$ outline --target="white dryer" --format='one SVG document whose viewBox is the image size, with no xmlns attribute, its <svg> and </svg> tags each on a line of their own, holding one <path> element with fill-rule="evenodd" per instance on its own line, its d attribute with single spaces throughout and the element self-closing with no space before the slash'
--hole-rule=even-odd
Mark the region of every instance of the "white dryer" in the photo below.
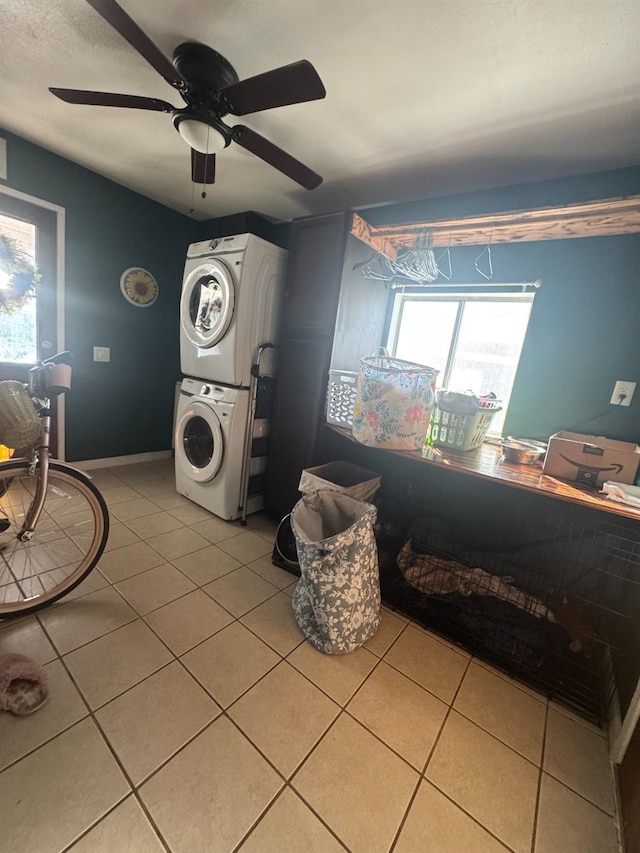
<svg viewBox="0 0 640 853">
<path fill-rule="evenodd" d="M 180 309 L 180 345 L 182 374 L 237 387 L 249 387 L 251 378 L 250 371 L 256 348 L 267 341 L 275 342 L 278 335 L 288 252 L 252 234 L 244 234 L 195 243 L 189 246 L 184 273 Z M 273 375 L 273 355 L 267 352 L 260 369 L 263 375 Z"/>
<path fill-rule="evenodd" d="M 243 464 L 246 457 L 250 466 L 247 506 L 247 515 L 263 508 L 262 483 L 266 466 L 266 447 L 268 420 L 254 420 L 252 442 L 246 442 L 250 395 L 249 390 L 226 387 L 187 378 L 183 380 L 177 407 L 175 441 L 176 491 L 223 519 L 233 520 L 241 517 L 243 512 L 242 499 L 244 469 Z M 250 449 L 245 456 L 245 447 Z"/>
</svg>

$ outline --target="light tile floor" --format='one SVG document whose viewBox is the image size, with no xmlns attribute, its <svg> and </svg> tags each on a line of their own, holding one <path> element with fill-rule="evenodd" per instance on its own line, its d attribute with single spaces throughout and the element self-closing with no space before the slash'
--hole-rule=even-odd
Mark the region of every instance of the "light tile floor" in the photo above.
<svg viewBox="0 0 640 853">
<path fill-rule="evenodd" d="M 178 853 L 331 853 L 335 851 L 417 853 L 613 853 L 617 848 L 612 780 L 603 733 L 388 609 L 378 632 L 363 649 L 335 658 L 317 653 L 300 635 L 289 602 L 296 578 L 270 564 L 274 526 L 264 515 L 251 517 L 247 528 L 216 519 L 175 492 L 170 460 L 91 472 L 112 513 L 112 536 L 98 568 L 70 597 L 36 616 L 0 624 L 0 650 L 29 653 L 47 669 L 51 684 L 49 704 L 30 718 L 0 714 L 0 800 L 3 810 L 0 851 L 96 853 L 174 851 Z"/>
</svg>

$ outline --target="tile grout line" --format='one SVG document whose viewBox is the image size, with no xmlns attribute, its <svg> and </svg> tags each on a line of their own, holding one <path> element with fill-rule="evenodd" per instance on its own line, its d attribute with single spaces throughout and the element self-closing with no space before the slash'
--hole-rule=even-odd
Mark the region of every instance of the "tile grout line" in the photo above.
<svg viewBox="0 0 640 853">
<path fill-rule="evenodd" d="M 317 742 L 311 748 L 306 756 L 301 762 L 295 769 L 291 775 L 292 779 L 297 775 L 301 768 L 306 762 L 311 754 L 315 751 L 318 745 L 324 738 L 331 729 L 336 723 L 343 713 L 346 713 L 360 725 L 362 725 L 365 730 L 376 737 L 381 743 L 389 749 L 411 767 L 415 772 L 415 768 L 405 759 L 397 753 L 396 753 L 394 749 L 387 744 L 373 732 L 369 729 L 361 722 L 355 718 L 353 716 L 350 711 L 348 711 L 347 707 L 353 699 L 364 686 L 369 679 L 377 669 L 382 661 L 384 660 L 385 656 L 406 629 L 407 625 L 413 625 L 414 623 L 410 621 L 406 621 L 405 624 L 399 634 L 385 651 L 383 654 L 378 657 L 375 653 L 371 652 L 377 659 L 377 660 L 371 671 L 366 675 L 364 679 L 354 692 L 346 701 L 343 706 L 332 697 L 325 693 L 325 691 L 316 684 L 303 672 L 302 672 L 296 668 L 297 673 L 298 672 L 315 687 L 330 698 L 334 703 L 338 705 L 339 709 L 337 716 L 331 724 L 327 729 L 321 736 Z M 216 717 L 212 720 L 204 727 L 185 743 L 177 752 L 172 754 L 168 759 L 149 776 L 147 777 L 141 782 L 139 787 L 144 784 L 157 772 L 163 767 L 171 760 L 190 743 L 201 734 L 222 716 L 226 716 L 236 727 L 241 733 L 254 747 L 265 759 L 272 766 L 271 762 L 263 754 L 243 730 L 231 719 L 227 713 L 228 710 L 248 692 L 257 684 L 278 666 L 280 662 L 287 660 L 288 655 L 292 654 L 298 646 L 288 652 L 286 656 L 281 654 L 277 649 L 274 649 L 274 652 L 279 656 L 281 660 L 263 674 L 259 680 L 252 685 L 243 693 L 234 700 L 234 702 L 229 705 L 228 709 L 222 709 L 222 712 Z M 423 769 L 422 773 L 419 771 L 419 776 L 418 785 L 416 788 L 405 813 L 404 817 L 392 846 L 392 848 L 396 844 L 403 826 L 406 820 L 412 804 L 414 800 L 418 790 L 418 788 L 423 778 L 426 779 L 425 775 L 427 770 L 428 765 L 432 757 L 443 730 L 449 717 L 451 712 L 458 693 L 471 664 L 476 659 L 472 657 L 469 657 L 468 662 L 455 694 L 448 708 L 446 716 L 444 718 L 437 736 Z M 139 620 L 153 631 L 154 635 L 158 637 L 164 645 L 168 648 L 169 652 L 173 655 L 173 659 L 180 661 L 187 672 L 202 688 L 214 701 L 216 705 L 218 704 L 213 696 L 209 692 L 198 680 L 185 666 L 180 659 L 167 645 L 156 633 L 151 626 L 148 625 L 145 620 L 145 616 L 149 615 L 159 609 L 170 604 L 174 601 L 176 601 L 183 597 L 184 597 L 197 589 L 201 589 L 204 587 L 197 585 L 184 596 L 178 596 L 177 598 L 163 604 L 146 614 L 137 614 L 137 620 Z M 539 772 L 537 793 L 536 798 L 536 805 L 534 817 L 534 826 L 532 842 L 532 850 L 535 845 L 535 839 L 536 827 L 538 815 L 539 801 L 541 786 L 542 775 L 544 771 L 543 768 L 544 758 L 544 754 L 546 739 L 546 725 L 549 713 L 550 706 L 548 701 L 546 701 L 545 706 L 545 723 L 543 739 L 542 751 L 541 755 L 542 755 L 539 767 L 538 768 Z M 234 622 L 238 622 L 242 625 L 264 643 L 267 645 L 269 645 L 266 641 L 262 639 L 259 635 L 248 626 L 244 625 L 240 620 L 250 613 L 257 609 L 268 601 L 275 597 L 279 592 L 284 592 L 284 590 L 280 588 L 276 588 L 276 591 L 266 599 L 261 602 L 241 616 L 237 617 L 232 614 L 230 614 Z M 291 789 L 295 791 L 285 777 L 285 784 L 276 795 L 257 820 L 247 834 L 240 843 L 242 844 L 247 837 L 253 832 L 255 828 L 261 821 L 275 802 L 281 796 L 284 791 L 286 787 L 291 787 Z M 38 623 L 47 637 L 51 643 L 53 649 L 57 655 L 57 659 L 61 660 L 75 687 L 77 689 L 86 705 L 88 706 L 88 702 L 84 700 L 84 696 L 78 687 L 73 678 L 70 674 L 63 659 L 64 656 L 59 652 L 57 646 L 53 643 L 43 624 L 38 620 Z M 460 715 L 464 717 L 469 720 L 472 724 L 476 725 L 492 737 L 494 738 L 508 748 L 512 750 L 530 763 L 535 763 L 532 762 L 508 744 L 505 744 L 501 739 L 489 732 L 481 726 L 474 721 L 469 718 L 464 714 Z M 588 803 L 596 808 L 608 817 L 611 818 L 611 815 L 610 815 L 594 803 L 593 803 L 585 797 L 580 794 L 572 788 L 560 780 L 556 780 L 561 784 L 568 789 L 579 796 Z M 387 661 L 385 661 L 389 666 L 393 667 L 397 671 L 424 690 L 428 693 L 435 696 L 434 694 L 422 685 L 415 681 L 400 670 L 395 667 Z M 99 637 L 95 638 L 87 643 L 77 648 L 82 648 L 84 646 L 96 641 L 102 637 L 129 624 L 136 620 L 134 619 L 119 626 L 111 631 L 109 631 Z M 441 640 L 430 632 L 429 633 L 428 629 L 424 631 L 429 637 L 434 639 L 439 642 L 447 648 L 456 651 L 456 649 L 447 643 Z M 241 566 L 237 567 L 226 574 L 229 574 L 241 567 L 249 568 L 259 577 L 260 577 L 268 583 L 269 581 L 245 563 Z M 509 679 L 501 673 L 496 673 L 508 683 L 513 682 L 512 686 L 514 686 L 518 689 L 522 689 L 519 684 L 514 681 L 514 679 Z M 91 709 L 89 709 L 89 715 L 94 721 L 98 727 L 101 732 L 102 736 L 106 739 L 106 737 L 100 728 L 97 722 L 94 717 Z M 118 802 L 109 812 L 105 813 L 98 823 L 103 820 L 105 816 L 115 809 L 122 801 Z M 208 639 L 209 639 L 223 629 L 219 629 L 216 631 L 209 637 L 202 641 L 203 644 Z M 209 597 L 225 610 L 227 610 L 214 598 L 208 593 Z M 164 555 L 160 555 L 168 564 L 173 565 Z M 56 737 L 68 730 L 71 726 L 53 736 Z M 130 783 L 134 794 L 134 796 L 137 792 L 137 788 Z M 122 693 L 117 695 L 121 695 L 131 689 L 138 685 L 133 685 Z M 107 583 L 111 586 L 115 586 L 115 584 L 110 581 L 106 578 Z M 152 498 L 150 498 L 146 495 L 142 495 L 144 498 L 153 502 Z M 207 546 L 203 546 L 206 548 L 209 545 L 216 545 L 216 543 L 209 541 Z M 159 668 L 162 669 L 174 661 L 169 661 L 170 662 Z M 126 600 L 126 597 L 118 590 L 120 596 Z M 127 527 L 126 522 L 122 522 L 118 520 L 123 526 Z M 184 575 L 184 573 L 176 566 L 172 566 L 179 571 Z M 478 825 L 483 826 L 471 816 L 470 816 Z M 135 486 L 131 486 L 126 482 L 125 485 L 135 489 Z M 279 775 L 283 776 L 282 772 L 281 774 L 274 766 L 274 768 Z M 315 815 L 315 811 L 311 807 L 306 804 L 311 810 Z M 239 535 L 245 531 L 241 530 L 235 535 Z M 69 654 L 77 649 L 73 649 L 65 654 Z M 304 638 L 303 638 L 298 645 L 300 645 L 304 642 Z M 155 673 L 151 673 L 145 678 L 148 678 Z M 146 542 L 145 538 L 139 537 L 141 540 Z M 44 743 L 39 745 L 40 746 L 35 748 L 37 749 L 44 745 Z M 327 828 L 331 831 L 334 836 L 335 834 L 328 826 Z M 191 527 L 183 523 L 183 527 Z M 197 550 L 203 550 L 201 549 L 196 549 L 196 551 L 189 553 L 197 553 Z M 112 700 L 118 697 L 113 697 L 108 701 L 114 701 Z M 558 713 L 562 713 L 562 709 L 558 709 Z M 444 796 L 447 796 L 447 799 L 451 799 L 443 792 L 442 792 Z M 182 653 L 185 654 L 192 649 L 190 649 Z M 161 511 L 167 511 L 161 507 L 160 508 Z M 125 774 L 125 778 L 128 780 L 129 777 Z M 191 648 L 196 648 L 200 643 Z M 47 743 L 54 738 L 50 738 L 46 743 Z M 457 808 L 461 808 L 457 803 L 456 804 Z M 440 697 L 435 697 L 441 701 L 442 701 Z M 287 661 L 290 665 L 295 666 L 288 661 Z M 134 532 L 136 531 L 133 531 L 136 536 L 140 536 Z M 297 796 L 301 795 L 296 791 Z M 523 692 L 527 693 L 527 690 L 523 690 Z M 582 721 L 578 720 L 576 722 L 580 723 Z M 484 826 L 485 831 L 489 832 Z M 500 841 L 501 845 L 505 842 Z M 266 537 L 260 537 L 265 539 L 267 541 Z M 235 538 L 231 536 L 227 538 Z M 461 713 L 460 711 L 456 711 L 457 713 Z M 71 725 L 75 725 L 78 721 Z M 118 764 L 120 767 L 120 763 L 118 760 Z M 323 824 L 325 823 L 319 818 Z M 152 823 L 152 827 L 156 825 Z M 434 784 L 429 781 L 429 784 Z M 143 682 L 136 682 L 139 684 Z M 452 803 L 456 801 L 451 800 Z M 187 555 L 180 555 L 183 556 L 189 556 Z M 220 577 L 226 576 L 225 574 Z M 416 625 L 415 627 L 421 628 Z M 25 756 L 21 756 L 26 758 L 26 753 Z M 182 529 L 181 527 L 176 529 Z M 261 535 L 256 533 L 255 535 Z M 225 541 L 224 539 L 219 541 Z M 91 593 L 87 593 L 88 596 Z M 253 531 L 247 531 L 250 532 L 255 532 Z M 176 519 L 179 521 L 181 519 Z M 274 588 L 276 586 L 273 584 Z M 142 679 L 143 681 L 147 679 Z M 340 841 L 341 844 L 344 843 Z M 158 672 L 159 670 L 154 671 Z M 461 810 L 464 812 L 464 809 Z M 171 514 L 170 512 L 167 514 Z M 81 596 L 81 598 L 85 596 Z M 307 802 L 303 800 L 305 803 Z M 489 834 L 493 835 L 492 833 Z M 145 812 L 146 815 L 146 809 Z"/>
<path fill-rule="evenodd" d="M 540 763 L 538 764 L 529 757 L 525 755 L 513 746 L 494 733 L 490 731 L 478 722 L 459 709 L 452 706 L 451 709 L 457 714 L 490 736 L 495 740 L 535 767 L 539 771 L 542 766 L 542 759 L 540 759 Z M 545 707 L 545 719 L 546 721 L 546 704 Z M 543 740 L 544 738 L 544 731 L 543 733 Z"/>
<path fill-rule="evenodd" d="M 446 724 L 452 712 L 460 713 L 453 707 L 474 659 L 470 658 L 466 669 L 461 678 L 453 697 L 446 716 L 438 733 L 436 740 L 424 766 L 421 776 L 421 780 L 433 786 L 437 790 L 466 815 L 476 824 L 508 850 L 514 850 L 508 844 L 501 839 L 491 830 L 487 827 L 477 818 L 451 797 L 426 775 L 429 764 L 432 759 Z M 476 723 L 473 724 L 479 728 L 487 734 L 492 735 Z"/>
<path fill-rule="evenodd" d="M 252 611 L 248 611 L 240 617 L 235 617 L 233 614 L 229 613 L 233 620 L 238 622 L 250 631 L 262 642 L 266 644 L 270 648 L 284 660 L 286 660 L 291 665 L 302 675 L 315 687 L 325 694 L 331 701 L 336 702 L 336 701 L 331 695 L 327 693 L 320 687 L 310 678 L 309 678 L 302 672 L 295 667 L 295 664 L 291 664 L 291 662 L 287 660 L 288 656 L 305 641 L 303 637 L 301 642 L 293 649 L 288 652 L 286 656 L 283 656 L 278 650 L 274 649 L 269 644 L 253 631 L 252 632 L 250 627 L 243 624 L 240 620 L 245 616 Z M 474 725 L 475 725 L 489 735 L 502 744 L 516 753 L 529 762 L 534 764 L 534 766 L 539 767 L 535 763 L 521 753 L 516 750 L 510 745 L 506 743 L 494 734 L 488 731 L 482 726 L 481 726 L 475 721 L 468 717 L 463 713 L 455 709 L 457 713 L 458 713 Z M 340 703 L 337 703 L 342 710 L 346 710 L 348 705 L 359 691 L 361 690 L 364 685 L 373 674 L 378 667 L 379 663 L 384 659 L 384 657 L 380 657 L 375 665 L 355 691 L 347 700 L 344 705 L 340 705 Z M 102 708 L 110 702 L 123 695 L 127 692 L 143 682 L 152 675 L 160 671 L 170 664 L 168 663 L 150 673 L 134 685 L 132 685 L 128 688 L 115 696 L 110 698 L 107 702 L 103 703 L 98 710 Z M 149 614 L 139 614 L 138 618 L 153 631 L 154 635 L 160 640 L 174 658 L 179 660 L 179 656 L 171 649 L 159 634 L 154 630 L 152 626 L 148 625 L 144 617 L 155 611 L 149 611 Z M 413 769 L 415 769 L 405 758 L 398 753 L 383 740 L 380 738 L 366 726 L 363 724 L 352 715 L 352 713 L 347 711 L 347 712 L 352 719 L 354 719 L 382 743 L 393 752 Z M 433 693 L 427 688 L 423 685 L 418 682 L 414 681 L 411 677 L 406 675 L 405 673 L 398 669 L 392 664 L 385 660 L 385 663 L 398 671 L 402 675 L 407 678 L 419 687 L 424 690 L 432 696 L 442 702 L 442 698 Z M 261 681 L 266 675 L 274 669 L 279 664 L 276 664 L 272 667 L 258 679 L 259 680 L 249 687 L 233 701 L 229 707 L 230 707 L 234 704 Z M 455 694 L 449 707 L 451 709 L 453 709 L 453 705 L 458 692 L 466 674 L 470 666 L 473 661 L 473 658 L 468 658 L 468 663 Z M 385 656 L 399 639 L 405 631 L 408 625 L 412 624 L 407 622 L 400 632 L 384 653 Z M 194 646 L 190 649 L 186 650 L 183 654 L 185 654 L 201 645 L 213 636 L 214 636 L 226 627 L 230 627 L 227 625 L 217 631 Z M 218 705 L 218 703 L 214 696 L 208 691 L 200 681 L 196 678 L 197 682 L 207 693 L 213 700 Z M 266 599 L 255 607 L 254 606 L 253 611 L 269 600 L 277 595 L 277 592 L 275 594 Z M 106 633 L 112 633 L 120 628 L 124 627 L 128 624 L 132 624 L 132 619 L 131 621 L 120 626 L 112 631 Z M 196 590 L 191 590 L 183 596 L 180 596 L 176 599 L 171 600 L 176 601 Z M 97 638 L 84 645 L 88 645 L 92 642 L 95 642 L 107 634 L 104 634 Z M 188 674 L 193 678 L 195 677 L 187 667 L 183 664 Z M 443 726 L 449 716 L 449 710 L 443 722 Z M 163 605 L 156 609 L 156 610 L 161 608 L 173 602 L 168 602 Z M 220 603 L 210 596 L 218 605 Z M 443 644 L 447 649 L 450 646 Z M 568 786 L 570 790 L 574 790 Z M 150 570 L 145 571 L 152 571 L 152 569 L 148 569 Z M 70 651 L 77 651 L 74 649 Z M 279 589 L 278 592 L 282 592 Z M 588 799 L 587 802 L 591 802 Z M 83 646 L 77 647 L 82 648 Z M 68 654 L 72 652 L 68 652 Z M 261 577 L 260 575 L 257 576 Z M 119 594 L 123 595 L 122 593 Z"/>
<path fill-rule="evenodd" d="M 583 801 L 600 812 L 607 817 L 607 818 L 616 822 L 616 816 L 615 811 L 613 814 L 608 812 L 596 803 L 591 800 L 583 794 L 572 787 L 549 771 L 543 768 L 542 772 L 547 775 L 559 784 L 578 797 Z"/>
<path fill-rule="evenodd" d="M 61 849 L 60 853 L 70 853 L 77 844 L 87 836 L 129 799 L 134 799 L 147 819 L 157 839 L 165 849 L 166 853 L 172 853 L 171 849 L 157 829 L 155 824 L 144 805 L 136 794 L 136 790 L 131 790 L 126 796 L 101 816 L 101 818 L 81 833 L 67 846 Z"/>
<path fill-rule="evenodd" d="M 296 790 L 291 783 L 309 757 L 313 753 L 342 714 L 342 708 L 325 730 L 294 769 L 288 778 L 272 761 L 240 726 L 233 718 L 229 716 L 226 708 L 222 713 L 229 721 L 281 778 L 284 782 L 283 786 L 275 797 L 256 820 L 249 831 L 243 838 L 240 844 L 244 843 L 249 834 L 253 832 L 257 825 L 266 815 L 276 800 L 286 788 L 290 788 L 295 795 L 299 797 L 325 827 L 339 840 L 342 845 L 346 846 L 337 834 L 321 816 L 304 798 L 301 793 Z"/>
<path fill-rule="evenodd" d="M 242 836 L 239 842 L 233 846 L 231 853 L 237 853 L 245 842 L 264 819 L 276 803 L 283 795 L 288 786 L 287 787 L 286 781 L 267 804 L 246 832 Z"/>
<path fill-rule="evenodd" d="M 60 660 L 68 676 L 85 706 L 88 712 L 88 717 L 93 723 L 123 776 L 129 788 L 129 792 L 136 795 L 136 790 L 132 780 L 118 756 L 114 748 L 107 737 L 88 702 L 63 658 L 61 656 Z M 170 849 L 158 827 L 141 802 L 139 797 L 135 796 L 139 803 L 156 834 L 169 853 L 171 853 Z M 99 820 L 92 824 L 88 831 L 98 825 L 102 821 L 106 815 L 106 813 L 101 816 Z M 127 795 L 118 801 L 114 808 L 121 804 L 126 798 Z M 51 642 L 53 642 L 44 628 L 45 633 Z M 73 843 L 77 841 L 76 837 Z"/>
<path fill-rule="evenodd" d="M 390 849 L 390 853 L 394 850 L 398 842 L 407 820 L 413 804 L 416 798 L 423 780 L 426 769 L 436 748 L 448 719 L 454 702 L 465 678 L 471 662 L 469 659 L 460 679 L 451 701 L 448 705 L 447 711 L 443 719 L 427 757 L 423 765 L 422 771 L 418 771 L 418 779 L 412 795 L 394 836 Z"/>
<path fill-rule="evenodd" d="M 536 844 L 539 814 L 541 791 L 546 747 L 547 729 L 547 725 L 549 717 L 549 703 L 547 702 L 545 708 L 545 713 L 543 733 L 540 756 L 540 763 L 533 819 L 533 824 L 531 844 L 531 853 L 534 853 Z"/>
<path fill-rule="evenodd" d="M 233 853 L 238 853 L 243 845 L 256 830 L 263 821 L 279 799 L 281 799 L 287 789 L 296 797 L 302 801 L 307 809 L 312 813 L 325 829 L 333 836 L 343 849 L 350 853 L 349 849 L 336 833 L 324 820 L 289 783 L 287 780 L 285 784 L 256 820 L 249 830 L 245 834 L 237 845 L 233 849 Z"/>
<path fill-rule="evenodd" d="M 311 685 L 318 689 L 340 708 L 340 711 L 331 725 L 325 732 L 317 742 L 310 750 L 306 757 L 305 757 L 294 771 L 293 776 L 297 775 L 297 774 L 310 755 L 314 750 L 340 716 L 342 712 L 346 713 L 360 725 L 369 733 L 371 734 L 387 748 L 391 751 L 413 770 L 416 771 L 416 768 L 408 762 L 405 758 L 395 751 L 396 750 L 379 737 L 373 732 L 364 724 L 356 718 L 354 718 L 350 711 L 348 711 L 347 707 L 348 705 L 371 677 L 380 664 L 384 659 L 383 657 L 378 658 L 376 654 L 377 661 L 375 665 L 362 682 L 350 697 L 346 701 L 344 705 L 342 705 L 338 702 L 331 696 L 327 693 L 308 677 L 294 666 L 297 672 L 302 675 L 305 679 L 311 683 Z M 257 746 L 251 739 L 240 727 L 226 712 L 241 699 L 247 693 L 251 690 L 271 672 L 283 661 L 287 661 L 291 665 L 292 665 L 285 656 L 281 655 L 276 649 L 275 652 L 281 659 L 258 679 L 255 683 L 251 685 L 230 704 L 226 709 L 224 708 L 221 709 L 221 714 L 219 714 L 208 724 L 202 729 L 194 735 L 180 747 L 180 749 L 175 752 L 170 756 L 157 768 L 147 777 L 139 784 L 142 785 L 147 781 L 157 772 L 163 767 L 193 740 L 207 728 L 223 715 L 227 717 L 249 742 L 257 749 L 261 756 L 263 756 L 274 769 L 278 774 L 284 778 L 284 776 L 272 763 L 262 752 Z M 435 749 L 441 733 L 447 720 L 449 716 L 450 711 L 453 710 L 453 705 L 464 680 L 464 679 L 473 659 L 469 659 L 465 671 L 462 676 L 453 698 L 450 705 L 446 716 L 444 719 L 437 738 L 433 746 L 429 757 L 426 762 L 424 770 L 422 771 L 421 778 L 424 777 L 424 773 L 426 772 L 426 767 L 429 761 L 432 754 Z M 213 695 L 186 666 L 180 659 L 162 639 L 150 626 L 148 626 L 158 638 L 167 648 L 171 655 L 173 656 L 174 660 L 178 660 L 183 666 L 186 670 L 188 675 L 196 681 L 202 688 L 213 700 L 218 707 L 221 707 Z M 173 661 L 169 661 L 169 662 L 161 667 L 153 673 L 151 673 L 145 677 L 145 678 L 128 688 L 120 694 L 117 695 L 121 696 L 136 686 L 140 684 L 145 680 L 162 669 L 166 668 Z M 501 743 L 508 748 L 511 749 L 513 748 L 506 744 L 490 732 L 489 732 L 481 726 L 480 726 L 472 720 L 468 720 L 474 725 L 475 725 L 491 737 Z M 412 682 L 422 689 L 440 701 L 442 701 L 440 697 L 438 697 L 433 694 L 426 688 L 422 685 L 417 682 Z M 385 654 L 389 651 L 394 644 L 404 632 L 407 626 L 405 625 L 398 636 L 384 653 Z M 486 831 L 493 835 L 492 833 L 471 815 L 468 816 Z M 409 809 L 417 791 L 416 787 L 416 791 L 411 799 L 409 806 L 405 815 L 405 821 L 408 814 Z M 242 617 L 235 617 L 230 613 L 234 622 L 238 622 L 242 625 L 243 623 L 239 622 Z M 580 798 L 587 800 L 585 801 L 589 803 L 597 808 L 598 808 L 595 804 L 583 797 Z M 453 800 L 450 800 L 459 808 L 463 808 Z M 530 763 L 534 763 L 527 759 L 524 756 L 520 756 Z M 447 796 L 445 792 L 440 792 L 448 798 L 446 799 L 452 799 Z M 137 617 L 146 624 L 143 617 Z M 224 629 L 218 629 L 220 630 L 214 633 L 212 636 Z M 118 697 L 113 697 L 108 701 L 114 701 L 112 700 Z M 569 790 L 573 791 L 573 789 L 565 785 Z M 604 812 L 602 813 L 607 814 L 608 818 L 612 817 L 605 812 Z M 259 637 L 257 638 L 261 640 L 261 642 L 266 642 Z M 522 755 L 515 750 L 512 750 L 517 753 L 515 754 Z M 542 773 L 541 767 L 536 766 Z M 301 641 L 300 645 L 305 641 L 304 638 Z M 101 708 L 108 703 L 109 702 L 102 704 Z M 250 630 L 248 626 L 242 626 Z M 405 824 L 403 819 L 401 826 Z M 504 842 L 498 839 L 502 845 Z M 469 719 L 464 715 L 460 714 L 466 718 L 464 719 Z M 288 782 L 285 777 L 285 781 L 288 785 Z M 291 654 L 295 649 L 288 653 Z M 461 810 L 468 814 L 464 809 Z M 201 641 L 206 643 L 206 640 Z M 130 622 L 124 624 L 131 624 Z M 119 627 L 126 627 L 124 625 Z M 460 713 L 459 710 L 455 712 Z M 434 784 L 432 783 L 428 780 L 430 784 Z M 602 808 L 598 810 L 603 811 Z M 223 627 L 229 627 L 228 625 Z M 403 675 L 405 673 L 399 673 Z M 579 792 L 573 792 L 577 794 Z M 228 624 L 233 624 L 233 622 Z M 259 607 L 260 605 L 255 606 Z M 197 646 L 192 647 L 196 648 Z M 408 679 L 412 681 L 414 680 Z M 183 653 L 186 654 L 187 652 Z M 417 771 L 419 773 L 421 772 Z"/>
<path fill-rule="evenodd" d="M 316 816 L 321 822 L 340 842 L 345 847 L 349 850 L 348 846 L 340 838 L 335 830 L 333 830 L 325 820 L 307 800 L 301 791 L 294 787 L 294 783 L 295 779 L 314 753 L 326 738 L 331 730 L 335 727 L 338 721 L 344 712 L 344 708 L 341 707 L 339 712 L 318 740 L 296 767 L 287 783 L 291 789 L 305 804 Z"/>
</svg>

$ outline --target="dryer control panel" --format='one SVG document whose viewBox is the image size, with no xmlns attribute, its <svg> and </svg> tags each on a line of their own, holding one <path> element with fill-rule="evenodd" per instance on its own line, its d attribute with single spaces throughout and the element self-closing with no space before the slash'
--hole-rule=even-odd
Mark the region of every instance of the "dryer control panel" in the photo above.
<svg viewBox="0 0 640 853">
<path fill-rule="evenodd" d="M 227 400 L 229 389 L 214 385 L 208 384 L 203 384 L 200 390 L 200 395 L 214 401 L 222 402 Z"/>
<path fill-rule="evenodd" d="M 244 234 L 210 239 L 191 244 L 188 249 L 187 253 L 187 257 L 197 257 L 224 254 L 228 252 L 236 252 L 245 250 L 249 242 L 250 234 L 246 233 Z"/>
<path fill-rule="evenodd" d="M 237 402 L 238 393 L 238 389 L 217 385 L 215 383 L 207 382 L 197 379 L 186 378 L 182 380 L 181 393 L 186 396 L 204 399 L 213 403 L 227 403 L 232 404 Z"/>
</svg>

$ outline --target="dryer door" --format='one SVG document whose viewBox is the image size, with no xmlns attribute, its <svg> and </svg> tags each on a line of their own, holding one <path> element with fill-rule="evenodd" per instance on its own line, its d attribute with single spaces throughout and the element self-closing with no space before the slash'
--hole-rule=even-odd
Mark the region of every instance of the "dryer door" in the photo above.
<svg viewBox="0 0 640 853">
<path fill-rule="evenodd" d="M 190 342 L 201 348 L 208 348 L 216 345 L 225 335 L 233 316 L 235 294 L 232 276 L 225 264 L 216 259 L 210 259 L 198 265 L 186 278 L 183 284 L 180 310 L 182 330 Z"/>
<path fill-rule="evenodd" d="M 180 417 L 176 430 L 176 459 L 183 472 L 195 482 L 202 483 L 212 480 L 217 474 L 222 463 L 224 451 L 222 431 L 218 417 L 211 407 L 201 402 L 196 401 L 190 404 Z"/>
</svg>

